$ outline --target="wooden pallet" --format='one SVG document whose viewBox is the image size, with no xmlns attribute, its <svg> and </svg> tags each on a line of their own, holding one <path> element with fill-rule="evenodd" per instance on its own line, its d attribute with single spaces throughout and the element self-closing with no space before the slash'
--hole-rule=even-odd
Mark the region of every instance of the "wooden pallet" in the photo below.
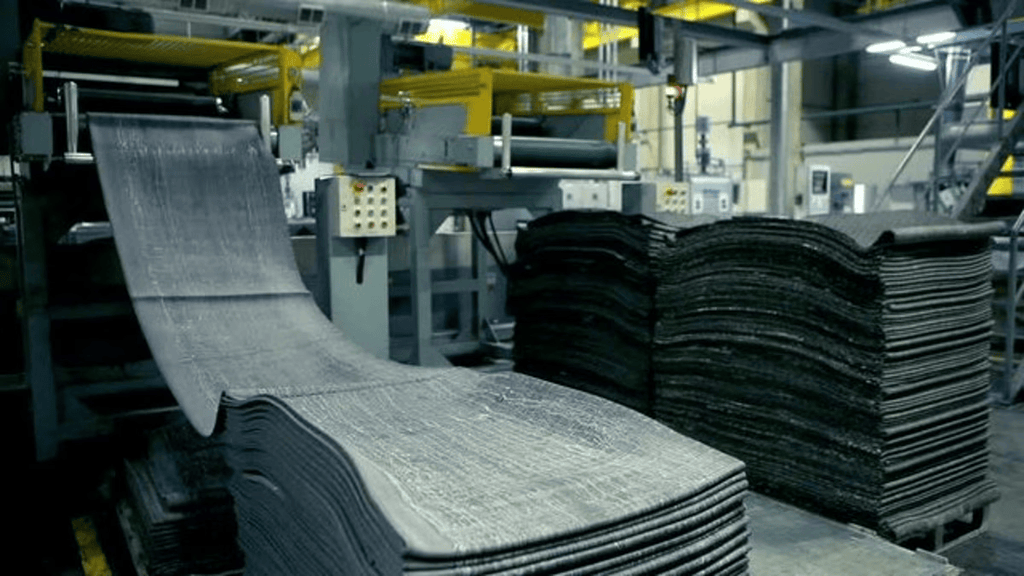
<svg viewBox="0 0 1024 576">
<path fill-rule="evenodd" d="M 953 547 L 963 543 L 987 531 L 990 512 L 990 505 L 985 505 L 952 520 L 943 523 L 925 532 L 898 542 L 899 545 L 909 548 L 935 553 L 942 553 Z"/>
</svg>

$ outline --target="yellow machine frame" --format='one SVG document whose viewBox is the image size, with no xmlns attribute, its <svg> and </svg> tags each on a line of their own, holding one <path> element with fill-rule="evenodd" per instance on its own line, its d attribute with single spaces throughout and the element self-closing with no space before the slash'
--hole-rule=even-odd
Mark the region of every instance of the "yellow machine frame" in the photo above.
<svg viewBox="0 0 1024 576">
<path fill-rule="evenodd" d="M 382 110 L 400 108 L 406 100 L 417 106 L 463 105 L 468 113 L 464 134 L 476 136 L 491 135 L 491 117 L 508 112 L 516 116 L 541 115 L 600 115 L 605 117 L 604 139 L 614 142 L 618 139 L 618 123 L 623 122 L 626 127 L 626 138 L 630 136 L 634 89 L 630 83 L 615 83 L 585 78 L 575 78 L 483 68 L 476 69 L 427 73 L 385 80 L 380 85 Z"/>
<path fill-rule="evenodd" d="M 44 108 L 43 78 L 45 53 L 61 54 L 145 63 L 170 65 L 210 70 L 210 86 L 214 95 L 268 91 L 272 93 L 273 121 L 276 125 L 290 124 L 289 103 L 291 93 L 301 87 L 302 57 L 296 52 L 284 46 L 212 39 L 137 33 L 116 32 L 54 24 L 37 20 L 23 50 L 24 74 L 30 82 L 32 110 L 42 112 Z"/>
</svg>

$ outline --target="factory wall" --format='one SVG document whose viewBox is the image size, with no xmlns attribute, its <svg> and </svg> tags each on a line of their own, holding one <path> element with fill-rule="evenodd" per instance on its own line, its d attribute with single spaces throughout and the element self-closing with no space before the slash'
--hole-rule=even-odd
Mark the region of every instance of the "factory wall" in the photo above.
<svg viewBox="0 0 1024 576">
<path fill-rule="evenodd" d="M 770 70 L 766 67 L 741 72 L 718 75 L 690 88 L 684 113 L 684 160 L 687 171 L 695 169 L 696 121 L 697 116 L 710 116 L 712 126 L 710 140 L 713 158 L 723 159 L 727 173 L 744 183 L 744 190 L 736 209 L 747 214 L 767 211 L 767 188 L 770 135 Z M 637 90 L 637 122 L 638 160 L 640 169 L 649 178 L 672 179 L 674 168 L 673 116 L 670 110 L 665 86 L 652 86 Z M 791 131 L 792 183 L 799 176 L 797 168 L 799 163 L 801 88 L 801 63 L 792 64 L 790 75 L 791 107 L 793 111 Z"/>
<path fill-rule="evenodd" d="M 712 77 L 691 88 L 684 115 L 684 159 L 688 170 L 694 166 L 697 115 L 708 115 L 712 121 L 711 145 L 713 157 L 724 159 L 727 172 L 744 182 L 744 193 L 737 210 L 748 213 L 766 210 L 769 149 L 770 75 L 768 67 Z M 856 181 L 867 185 L 869 202 L 873 190 L 883 190 L 897 165 L 934 111 L 925 109 L 793 121 L 799 122 L 799 141 L 795 143 L 790 184 L 793 197 L 804 192 L 808 166 L 822 164 L 831 166 L 834 172 L 851 173 Z M 938 100 L 941 95 L 937 75 L 905 69 L 891 64 L 886 58 L 857 54 L 840 57 L 806 61 L 792 72 L 791 105 L 802 114 L 882 104 Z M 674 162 L 673 121 L 664 86 L 653 86 L 637 90 L 637 136 L 640 168 L 647 177 L 672 179 Z M 898 183 L 928 180 L 932 171 L 932 145 L 929 138 L 910 164 Z M 976 66 L 967 84 L 967 97 L 986 94 L 989 87 L 989 66 Z M 898 190 L 894 206 L 910 207 L 913 198 Z M 959 154 L 960 162 L 980 161 L 981 153 L 965 151 Z M 795 205 L 793 212 L 799 216 L 803 207 Z"/>
</svg>

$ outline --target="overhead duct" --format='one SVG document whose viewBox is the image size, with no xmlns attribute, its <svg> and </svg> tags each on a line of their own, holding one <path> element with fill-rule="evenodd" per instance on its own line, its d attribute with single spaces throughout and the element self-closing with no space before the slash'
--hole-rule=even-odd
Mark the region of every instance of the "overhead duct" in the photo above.
<svg viewBox="0 0 1024 576">
<path fill-rule="evenodd" d="M 324 22 L 328 14 L 371 20 L 382 23 L 388 32 L 410 35 L 420 34 L 427 29 L 431 13 L 425 8 L 412 4 L 389 0 L 210 0 L 204 4 L 207 8 L 203 9 L 194 4 L 187 10 L 181 10 L 180 0 L 125 0 L 116 4 L 112 2 L 106 5 L 120 7 L 134 7 L 146 10 L 160 18 L 213 24 L 217 16 L 292 23 L 302 26 L 318 26 Z M 104 5 L 106 3 L 86 0 L 64 0 L 70 4 Z"/>
</svg>

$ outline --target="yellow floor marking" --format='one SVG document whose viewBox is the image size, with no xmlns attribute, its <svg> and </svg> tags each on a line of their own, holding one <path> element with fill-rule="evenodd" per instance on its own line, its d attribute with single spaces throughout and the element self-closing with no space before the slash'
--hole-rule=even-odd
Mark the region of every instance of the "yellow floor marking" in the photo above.
<svg viewBox="0 0 1024 576">
<path fill-rule="evenodd" d="M 72 520 L 72 525 L 79 548 L 80 557 L 85 576 L 113 576 L 98 540 L 94 524 L 90 517 L 80 517 Z"/>
</svg>

